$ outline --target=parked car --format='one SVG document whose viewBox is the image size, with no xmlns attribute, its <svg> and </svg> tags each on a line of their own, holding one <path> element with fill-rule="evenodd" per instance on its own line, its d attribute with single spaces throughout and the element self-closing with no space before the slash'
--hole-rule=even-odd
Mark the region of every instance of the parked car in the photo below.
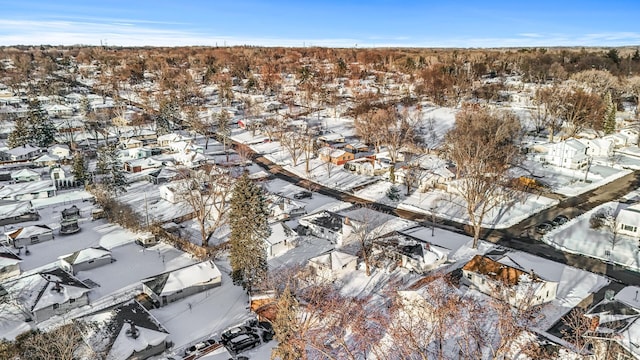
<svg viewBox="0 0 640 360">
<path fill-rule="evenodd" d="M 236 326 L 238 327 L 231 328 L 225 331 L 221 334 L 221 343 L 225 344 L 225 345 L 232 339 L 238 336 L 243 334 L 252 333 L 252 332 L 251 328 L 244 326 Z"/>
<path fill-rule="evenodd" d="M 297 193 L 292 196 L 296 199 L 299 199 L 312 198 L 312 193 L 308 191 L 302 191 Z"/>
<path fill-rule="evenodd" d="M 540 224 L 536 226 L 536 232 L 540 234 L 544 234 L 551 230 L 554 227 L 552 223 L 548 222 L 544 221 L 546 222 L 540 223 Z"/>
<path fill-rule="evenodd" d="M 260 321 L 257 325 L 257 326 L 261 333 L 261 337 L 263 342 L 267 342 L 273 339 L 275 332 L 271 323 L 266 321 Z"/>
<path fill-rule="evenodd" d="M 260 336 L 254 333 L 251 332 L 247 333 L 242 333 L 230 339 L 227 344 L 228 348 L 235 353 L 239 353 L 245 350 L 256 347 L 261 344 Z"/>
<path fill-rule="evenodd" d="M 212 339 L 209 339 L 195 344 L 185 349 L 185 356 L 187 356 L 198 353 L 212 345 L 216 344 L 216 341 Z"/>
<path fill-rule="evenodd" d="M 569 221 L 569 218 L 567 216 L 563 215 L 558 215 L 560 216 L 557 216 L 551 221 L 554 226 L 559 226 L 564 224 Z"/>
</svg>

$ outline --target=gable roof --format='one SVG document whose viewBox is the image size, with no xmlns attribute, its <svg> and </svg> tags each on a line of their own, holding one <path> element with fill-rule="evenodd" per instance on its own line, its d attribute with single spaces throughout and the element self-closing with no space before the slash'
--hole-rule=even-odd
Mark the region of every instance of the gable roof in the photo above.
<svg viewBox="0 0 640 360">
<path fill-rule="evenodd" d="M 32 205 L 30 201 L 24 201 L 22 202 L 18 202 L 4 205 L 0 205 L 0 219 L 4 219 L 11 218 L 30 213 L 34 212 Z"/>
<path fill-rule="evenodd" d="M 101 310 L 79 319 L 85 343 L 95 352 L 107 354 L 107 359 L 120 360 L 128 359 L 134 352 L 138 352 L 150 346 L 158 345 L 167 339 L 169 333 L 137 300 L 131 300 L 105 310 Z M 139 331 L 138 336 L 135 338 L 127 334 L 131 327 L 131 322 Z"/>
<path fill-rule="evenodd" d="M 14 179 L 22 177 L 32 177 L 37 176 L 35 177 L 40 177 L 40 174 L 32 170 L 28 169 L 25 168 L 11 173 L 11 178 Z"/>
<path fill-rule="evenodd" d="M 93 247 L 91 248 L 83 249 L 70 254 L 65 255 L 58 257 L 60 259 L 72 265 L 78 264 L 87 261 L 104 257 L 111 256 L 111 252 L 105 248 L 99 247 Z"/>
<path fill-rule="evenodd" d="M 20 239 L 31 238 L 32 236 L 36 236 L 53 232 L 53 230 L 46 225 L 30 225 L 25 227 L 18 229 L 12 232 L 4 233 L 9 237 L 14 240 Z"/>
<path fill-rule="evenodd" d="M 221 274 L 214 262 L 210 260 L 188 266 L 162 274 L 161 274 L 142 283 L 159 296 L 166 296 L 174 293 L 180 290 L 209 282 L 215 278 L 221 277 Z"/>
<path fill-rule="evenodd" d="M 339 270 L 353 261 L 357 261 L 357 257 L 353 255 L 338 251 L 333 250 L 328 253 L 320 255 L 310 259 L 309 261 L 318 264 L 326 266 L 333 270 Z"/>
</svg>

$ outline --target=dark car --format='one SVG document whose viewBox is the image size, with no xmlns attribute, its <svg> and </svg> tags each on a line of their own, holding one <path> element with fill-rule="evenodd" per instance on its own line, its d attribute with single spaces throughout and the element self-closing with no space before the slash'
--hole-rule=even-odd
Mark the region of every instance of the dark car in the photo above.
<svg viewBox="0 0 640 360">
<path fill-rule="evenodd" d="M 259 335 L 250 332 L 248 333 L 242 333 L 228 340 L 227 346 L 232 352 L 239 353 L 245 350 L 256 347 L 261 344 L 261 341 Z"/>
<path fill-rule="evenodd" d="M 551 230 L 553 228 L 553 224 L 549 222 L 543 222 L 536 226 L 536 232 L 540 234 L 544 234 Z"/>
<path fill-rule="evenodd" d="M 221 334 L 221 343 L 225 344 L 225 345 L 232 339 L 242 334 L 252 333 L 252 332 L 251 328 L 244 326 L 238 326 L 233 328 L 232 328 L 225 331 Z"/>
<path fill-rule="evenodd" d="M 294 193 L 294 197 L 295 199 L 299 199 L 312 198 L 312 193 L 308 191 L 302 191 L 295 194 Z"/>
<path fill-rule="evenodd" d="M 552 220 L 552 224 L 555 226 L 559 226 L 564 224 L 568 222 L 569 220 L 570 219 L 566 216 L 564 215 L 559 215 Z"/>
<path fill-rule="evenodd" d="M 261 333 L 261 335 L 263 342 L 267 342 L 273 339 L 275 332 L 271 323 L 269 322 L 264 321 L 260 321 L 257 325 L 257 326 Z"/>
</svg>

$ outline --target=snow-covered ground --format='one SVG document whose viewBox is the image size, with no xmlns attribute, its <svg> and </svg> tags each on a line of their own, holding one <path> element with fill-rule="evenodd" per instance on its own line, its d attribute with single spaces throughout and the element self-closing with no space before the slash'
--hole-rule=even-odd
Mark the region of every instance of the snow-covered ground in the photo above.
<svg viewBox="0 0 640 360">
<path fill-rule="evenodd" d="M 603 209 L 608 209 L 615 210 L 620 205 L 616 202 L 609 202 L 595 208 L 544 235 L 541 240 L 564 251 L 588 256 L 615 263 L 636 271 L 640 271 L 640 247 L 637 239 L 619 234 L 616 237 L 615 243 L 612 242 L 613 234 L 608 228 L 591 229 L 589 221 L 593 214 Z"/>
</svg>

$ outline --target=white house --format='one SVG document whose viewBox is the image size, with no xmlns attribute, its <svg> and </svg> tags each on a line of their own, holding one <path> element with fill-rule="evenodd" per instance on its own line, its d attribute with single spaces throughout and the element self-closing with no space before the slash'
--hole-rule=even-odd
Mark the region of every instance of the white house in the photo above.
<svg viewBox="0 0 640 360">
<path fill-rule="evenodd" d="M 180 181 L 175 181 L 165 184 L 159 186 L 160 198 L 175 204 L 176 203 L 182 202 L 186 194 L 190 191 L 198 191 L 196 190 L 187 190 L 191 188 L 189 180 L 178 180 Z"/>
<path fill-rule="evenodd" d="M 71 152 L 68 146 L 63 144 L 55 144 L 48 148 L 48 153 L 62 159 L 70 158 L 71 156 Z"/>
<path fill-rule="evenodd" d="M 32 170 L 28 169 L 22 169 L 12 172 L 10 175 L 13 181 L 17 183 L 20 182 L 25 182 L 40 181 L 42 176 L 38 173 Z"/>
<path fill-rule="evenodd" d="M 301 217 L 298 223 L 306 229 L 306 233 L 321 238 L 326 239 L 341 246 L 349 235 L 353 232 L 352 224 L 352 220 L 349 218 L 331 211 L 321 211 L 323 212 L 316 213 Z"/>
<path fill-rule="evenodd" d="M 586 153 L 588 156 L 607 157 L 613 155 L 614 147 L 614 141 L 609 138 L 597 138 L 593 139 L 576 139 L 587 147 Z"/>
<path fill-rule="evenodd" d="M 356 270 L 358 258 L 356 256 L 335 250 L 329 252 L 309 259 L 308 266 L 315 274 L 318 279 L 324 281 L 332 281 L 341 276 L 342 275 L 352 272 Z"/>
<path fill-rule="evenodd" d="M 172 133 L 163 135 L 157 137 L 157 145 L 163 147 L 169 147 L 171 144 L 181 142 L 187 142 L 191 140 L 191 139 L 182 135 L 174 133 Z"/>
<path fill-rule="evenodd" d="M 616 219 L 617 227 L 618 234 L 630 236 L 640 238 L 640 203 L 624 208 L 619 211 Z"/>
<path fill-rule="evenodd" d="M 379 264 L 387 264 L 391 267 L 399 266 L 411 271 L 421 274 L 434 269 L 445 263 L 451 250 L 430 243 L 422 239 L 395 231 L 382 237 L 375 239 L 373 246 L 371 257 Z"/>
<path fill-rule="evenodd" d="M 0 225 L 5 225 L 29 221 L 35 221 L 39 219 L 39 215 L 38 214 L 33 207 L 31 201 L 21 201 L 23 202 L 8 203 L 10 204 L 0 205 Z"/>
<path fill-rule="evenodd" d="M 587 146 L 575 139 L 571 139 L 555 143 L 547 144 L 546 147 L 547 152 L 538 156 L 539 161 L 551 164 L 557 166 L 572 169 L 580 169 L 586 166 L 588 162 Z"/>
<path fill-rule="evenodd" d="M 476 255 L 462 268 L 463 276 L 463 281 L 467 282 L 472 287 L 490 296 L 495 297 L 508 302 L 513 306 L 520 307 L 540 305 L 552 301 L 556 298 L 558 283 L 554 281 L 550 281 L 543 279 L 532 271 L 528 272 L 510 265 L 502 263 L 488 256 L 482 255 Z"/>
<path fill-rule="evenodd" d="M 45 109 L 50 117 L 58 117 L 71 116 L 73 113 L 73 109 L 67 106 L 59 104 L 54 104 L 50 106 Z"/>
<path fill-rule="evenodd" d="M 265 240 L 265 244 L 267 255 L 270 258 L 280 255 L 295 247 L 295 242 L 297 238 L 297 234 L 283 222 L 278 222 L 271 225 L 271 235 Z"/>
<path fill-rule="evenodd" d="M 161 306 L 177 301 L 186 297 L 221 285 L 221 273 L 212 260 L 206 261 L 168 272 L 143 281 L 143 292 L 148 295 Z"/>
</svg>

